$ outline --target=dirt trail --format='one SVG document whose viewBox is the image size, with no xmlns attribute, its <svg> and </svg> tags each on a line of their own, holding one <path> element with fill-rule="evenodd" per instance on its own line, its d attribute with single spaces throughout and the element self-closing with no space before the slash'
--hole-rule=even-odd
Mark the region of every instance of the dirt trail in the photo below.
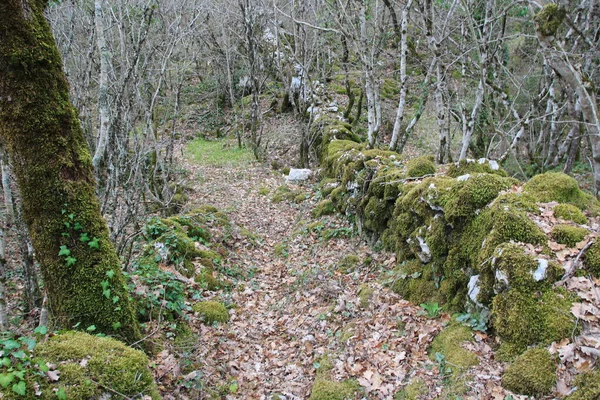
<svg viewBox="0 0 600 400">
<path fill-rule="evenodd" d="M 193 205 L 211 204 L 225 211 L 236 225 L 247 229 L 258 237 L 255 244 L 245 235 L 234 233 L 235 247 L 223 268 L 242 268 L 247 274 L 246 280 L 230 292 L 214 293 L 215 298 L 235 305 L 230 323 L 214 327 L 199 325 L 200 340 L 193 358 L 200 361 L 207 398 L 216 390 L 226 398 L 257 399 L 283 398 L 288 399 L 308 399 L 318 367 L 331 363 L 332 369 L 322 376 L 334 381 L 353 378 L 362 386 L 366 398 L 390 398 L 416 376 L 424 379 L 433 398 L 443 386 L 435 363 L 428 358 L 426 351 L 429 343 L 448 318 L 429 319 L 419 315 L 417 309 L 380 284 L 383 271 L 396 263 L 392 255 L 375 253 L 358 237 L 344 237 L 324 240 L 322 233 L 323 224 L 337 224 L 339 232 L 347 232 L 348 223 L 335 217 L 326 217 L 311 231 L 305 228 L 314 221 L 309 214 L 317 200 L 311 199 L 299 204 L 285 201 L 275 204 L 271 199 L 274 190 L 285 182 L 282 175 L 258 165 L 226 168 L 218 168 L 189 165 L 195 179 Z M 359 264 L 340 271 L 340 260 L 347 255 L 359 256 Z M 299 188 L 314 196 L 311 185 Z"/>
</svg>

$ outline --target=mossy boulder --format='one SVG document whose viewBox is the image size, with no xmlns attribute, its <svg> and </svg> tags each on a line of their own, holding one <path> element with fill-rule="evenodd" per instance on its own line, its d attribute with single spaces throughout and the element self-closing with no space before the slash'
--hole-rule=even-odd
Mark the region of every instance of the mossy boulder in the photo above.
<svg viewBox="0 0 600 400">
<path fill-rule="evenodd" d="M 433 341 L 429 350 L 430 358 L 435 359 L 436 352 L 443 354 L 446 360 L 453 369 L 455 373 L 460 373 L 471 367 L 479 364 L 479 359 L 476 354 L 464 348 L 463 344 L 474 341 L 472 331 L 465 326 L 458 324 L 451 324 L 440 332 Z"/>
<path fill-rule="evenodd" d="M 464 159 L 456 163 L 451 164 L 448 168 L 446 175 L 450 177 L 457 178 L 457 177 L 469 174 L 477 174 L 481 173 L 494 174 L 505 177 L 509 175 L 493 161 L 485 159 L 482 159 L 477 161 L 473 160 Z"/>
<path fill-rule="evenodd" d="M 574 222 L 578 224 L 587 224 L 588 221 L 584 213 L 578 208 L 570 204 L 559 204 L 554 207 L 553 212 L 555 217 L 565 220 Z"/>
<path fill-rule="evenodd" d="M 149 362 L 147 356 L 141 351 L 130 348 L 123 343 L 111 338 L 94 336 L 81 332 L 66 332 L 50 338 L 47 342 L 39 344 L 34 351 L 34 356 L 50 364 L 54 364 L 60 373 L 60 380 L 51 383 L 44 379 L 37 380 L 43 394 L 39 398 L 51 399 L 56 398 L 56 391 L 63 389 L 67 399 L 80 400 L 86 400 L 92 398 L 101 398 L 106 395 L 112 395 L 115 391 L 129 397 L 149 396 L 153 399 L 161 399 L 148 366 Z M 17 396 L 8 388 L 4 389 L 0 388 L 0 393 L 7 399 L 15 399 L 23 397 Z M 37 381 L 34 377 L 29 377 L 27 392 L 34 398 L 33 382 Z"/>
<path fill-rule="evenodd" d="M 490 174 L 475 174 L 473 175 L 463 175 L 464 178 L 457 184 L 453 186 L 444 205 L 445 215 L 448 220 L 452 222 L 462 219 L 472 219 L 476 212 L 496 198 L 500 192 L 509 188 L 519 182 L 514 179 L 502 177 L 498 175 Z"/>
<path fill-rule="evenodd" d="M 597 241 L 591 245 L 587 250 L 584 255 L 584 264 L 587 271 L 588 271 L 596 277 L 600 277 L 600 243 Z"/>
<path fill-rule="evenodd" d="M 227 309 L 222 303 L 214 301 L 203 301 L 197 303 L 192 307 L 194 311 L 199 313 L 203 318 L 205 323 L 210 325 L 216 322 L 228 322 L 230 318 L 229 313 Z"/>
<path fill-rule="evenodd" d="M 541 293 L 521 291 L 515 288 L 494 297 L 491 308 L 491 323 L 497 335 L 502 341 L 499 356 L 504 359 L 510 359 L 532 345 L 546 345 L 570 336 L 578 330 L 575 318 L 570 311 L 574 299 L 568 292 L 556 289 L 550 289 Z"/>
<path fill-rule="evenodd" d="M 343 400 L 354 399 L 359 391 L 360 385 L 354 380 L 346 380 L 341 382 L 337 382 L 326 379 L 323 375 L 318 375 L 313 384 L 311 391 L 310 400 Z"/>
<path fill-rule="evenodd" d="M 543 396 L 551 393 L 556 382 L 557 362 L 554 356 L 549 353 L 546 349 L 538 349 L 534 348 L 526 351 L 522 354 L 510 365 L 505 370 L 502 380 L 503 386 L 507 389 L 519 394 L 531 396 Z"/>
<path fill-rule="evenodd" d="M 559 224 L 554 226 L 551 234 L 554 240 L 558 243 L 567 245 L 569 247 L 574 247 L 585 238 L 588 233 L 589 233 L 587 229 L 581 227 L 563 224 Z"/>
<path fill-rule="evenodd" d="M 312 216 L 316 218 L 326 215 L 330 215 L 334 213 L 335 211 L 335 206 L 332 200 L 330 199 L 325 199 L 318 203 L 314 209 L 312 211 Z"/>
<path fill-rule="evenodd" d="M 598 202 L 594 199 L 592 195 L 586 193 L 579 189 L 577 182 L 575 179 L 563 173 L 547 172 L 547 173 L 536 175 L 523 185 L 523 192 L 532 196 L 538 202 L 550 202 L 555 201 L 561 203 L 565 203 L 574 205 L 581 209 L 585 209 L 589 207 L 598 208 Z"/>
<path fill-rule="evenodd" d="M 573 393 L 566 397 L 567 400 L 596 400 L 600 398 L 600 371 L 595 371 L 583 373 L 577 376 L 573 383 L 574 389 L 575 389 Z"/>
<path fill-rule="evenodd" d="M 408 161 L 406 168 L 406 173 L 407 177 L 416 178 L 434 174 L 436 170 L 435 164 L 433 162 L 433 156 L 423 156 L 415 158 Z"/>
</svg>

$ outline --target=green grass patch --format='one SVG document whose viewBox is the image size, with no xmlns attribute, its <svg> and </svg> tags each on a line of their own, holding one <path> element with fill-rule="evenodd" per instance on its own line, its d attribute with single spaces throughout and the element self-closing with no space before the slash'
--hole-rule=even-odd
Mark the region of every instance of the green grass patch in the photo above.
<svg viewBox="0 0 600 400">
<path fill-rule="evenodd" d="M 250 164 L 254 159 L 251 149 L 246 148 L 238 148 L 236 141 L 231 139 L 215 140 L 209 141 L 202 138 L 198 138 L 189 142 L 186 148 L 185 154 L 188 159 L 193 162 L 205 166 L 219 167 L 232 166 L 241 166 Z"/>
</svg>

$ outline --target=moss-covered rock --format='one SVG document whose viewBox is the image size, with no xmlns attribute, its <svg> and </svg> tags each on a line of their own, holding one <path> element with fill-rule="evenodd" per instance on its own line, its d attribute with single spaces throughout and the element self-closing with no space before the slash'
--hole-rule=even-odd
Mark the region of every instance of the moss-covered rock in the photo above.
<svg viewBox="0 0 600 400">
<path fill-rule="evenodd" d="M 479 160 L 479 161 L 464 159 L 449 166 L 446 175 L 455 178 L 468 174 L 477 174 L 481 173 L 494 174 L 505 177 L 509 175 L 504 170 L 499 167 L 496 163 L 486 159 Z"/>
<path fill-rule="evenodd" d="M 567 245 L 569 247 L 574 247 L 585 238 L 585 236 L 589 233 L 587 229 L 580 227 L 570 225 L 562 224 L 558 224 L 560 225 L 555 225 L 552 231 L 552 236 L 554 240 L 558 243 Z"/>
<path fill-rule="evenodd" d="M 433 156 L 421 156 L 408 161 L 406 173 L 407 177 L 416 178 L 434 174 L 436 171 L 435 165 L 433 162 Z"/>
<path fill-rule="evenodd" d="M 492 304 L 491 321 L 497 335 L 503 342 L 500 349 L 500 356 L 504 359 L 510 359 L 528 347 L 535 344 L 546 345 L 570 336 L 577 331 L 577 327 L 575 318 L 570 311 L 573 301 L 572 295 L 564 291 L 558 290 L 548 290 L 540 294 L 511 289 L 494 297 Z"/>
<path fill-rule="evenodd" d="M 503 376 L 502 383 L 505 388 L 519 394 L 534 396 L 542 396 L 551 393 L 556 381 L 557 364 L 555 358 L 545 349 L 529 349 L 521 355 L 510 365 L 506 369 Z"/>
<path fill-rule="evenodd" d="M 587 224 L 588 221 L 584 213 L 578 208 L 570 204 L 559 204 L 554 207 L 553 211 L 555 217 L 563 219 L 563 220 L 572 221 L 578 224 Z"/>
<path fill-rule="evenodd" d="M 471 367 L 479 364 L 479 360 L 476 354 L 464 348 L 463 344 L 474 340 L 470 329 L 462 325 L 456 324 L 451 324 L 439 333 L 433 341 L 430 348 L 429 353 L 431 358 L 435 359 L 436 353 L 441 353 L 454 370 L 453 373 L 460 373 Z"/>
<path fill-rule="evenodd" d="M 313 384 L 311 391 L 310 400 L 343 400 L 354 399 L 360 388 L 359 384 L 354 380 L 347 380 L 340 382 L 331 381 L 322 376 L 318 375 Z"/>
<path fill-rule="evenodd" d="M 596 277 L 600 277 L 600 244 L 597 240 L 588 248 L 584 255 L 584 264 L 587 271 L 588 271 Z"/>
<path fill-rule="evenodd" d="M 573 383 L 574 389 L 575 389 L 573 393 L 566 397 L 567 400 L 596 400 L 600 398 L 600 371 L 596 371 L 583 373 L 576 377 Z"/>
<path fill-rule="evenodd" d="M 148 366 L 148 358 L 143 352 L 133 349 L 114 339 L 106 337 L 103 338 L 80 332 L 66 332 L 50 338 L 47 342 L 39 344 L 35 349 L 35 356 L 49 364 L 54 364 L 60 373 L 60 380 L 51 383 L 46 379 L 37 379 L 33 376 L 27 379 L 29 398 L 38 398 L 34 396 L 33 382 L 37 380 L 42 394 L 39 398 L 50 399 L 56 398 L 56 391 L 63 389 L 67 399 L 84 400 L 92 398 L 98 398 L 118 392 L 125 396 L 132 397 L 143 395 L 149 396 L 153 399 L 159 399 L 160 397 Z M 7 399 L 24 398 L 14 394 L 9 388 L 5 389 L 0 388 L 0 393 Z"/>
<path fill-rule="evenodd" d="M 214 301 L 203 301 L 197 303 L 192 307 L 194 311 L 199 313 L 203 317 L 206 324 L 212 324 L 216 322 L 228 322 L 230 317 L 227 308 L 221 303 Z"/>
<path fill-rule="evenodd" d="M 585 209 L 592 206 L 597 209 L 598 203 L 592 195 L 585 193 L 579 189 L 577 182 L 575 179 L 563 173 L 548 172 L 543 174 L 537 175 L 530 179 L 523 187 L 523 192 L 529 194 L 539 202 L 550 202 L 555 201 L 561 203 L 565 203 L 574 205 L 581 209 Z"/>
<path fill-rule="evenodd" d="M 332 200 L 330 199 L 326 199 L 318 203 L 312 211 L 312 216 L 316 218 L 326 215 L 330 215 L 334 213 L 335 211 L 335 206 Z"/>
</svg>

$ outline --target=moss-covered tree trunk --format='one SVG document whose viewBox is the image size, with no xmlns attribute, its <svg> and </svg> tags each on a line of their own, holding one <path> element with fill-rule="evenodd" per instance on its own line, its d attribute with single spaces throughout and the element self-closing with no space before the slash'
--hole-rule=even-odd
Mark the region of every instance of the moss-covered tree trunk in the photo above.
<svg viewBox="0 0 600 400">
<path fill-rule="evenodd" d="M 101 215 L 95 188 L 90 152 L 83 135 L 76 112 L 69 99 L 69 88 L 62 69 L 62 62 L 49 26 L 44 16 L 47 0 L 1 0 L 0 5 L 0 138 L 5 142 L 14 162 L 14 169 L 22 196 L 24 217 L 40 264 L 49 300 L 49 309 L 55 324 L 61 327 L 71 327 L 79 322 L 82 329 L 94 324 L 100 332 L 119 335 L 128 341 L 136 340 L 140 336 L 133 305 L 127 292 L 118 257 L 109 239 L 107 225 Z"/>
</svg>

